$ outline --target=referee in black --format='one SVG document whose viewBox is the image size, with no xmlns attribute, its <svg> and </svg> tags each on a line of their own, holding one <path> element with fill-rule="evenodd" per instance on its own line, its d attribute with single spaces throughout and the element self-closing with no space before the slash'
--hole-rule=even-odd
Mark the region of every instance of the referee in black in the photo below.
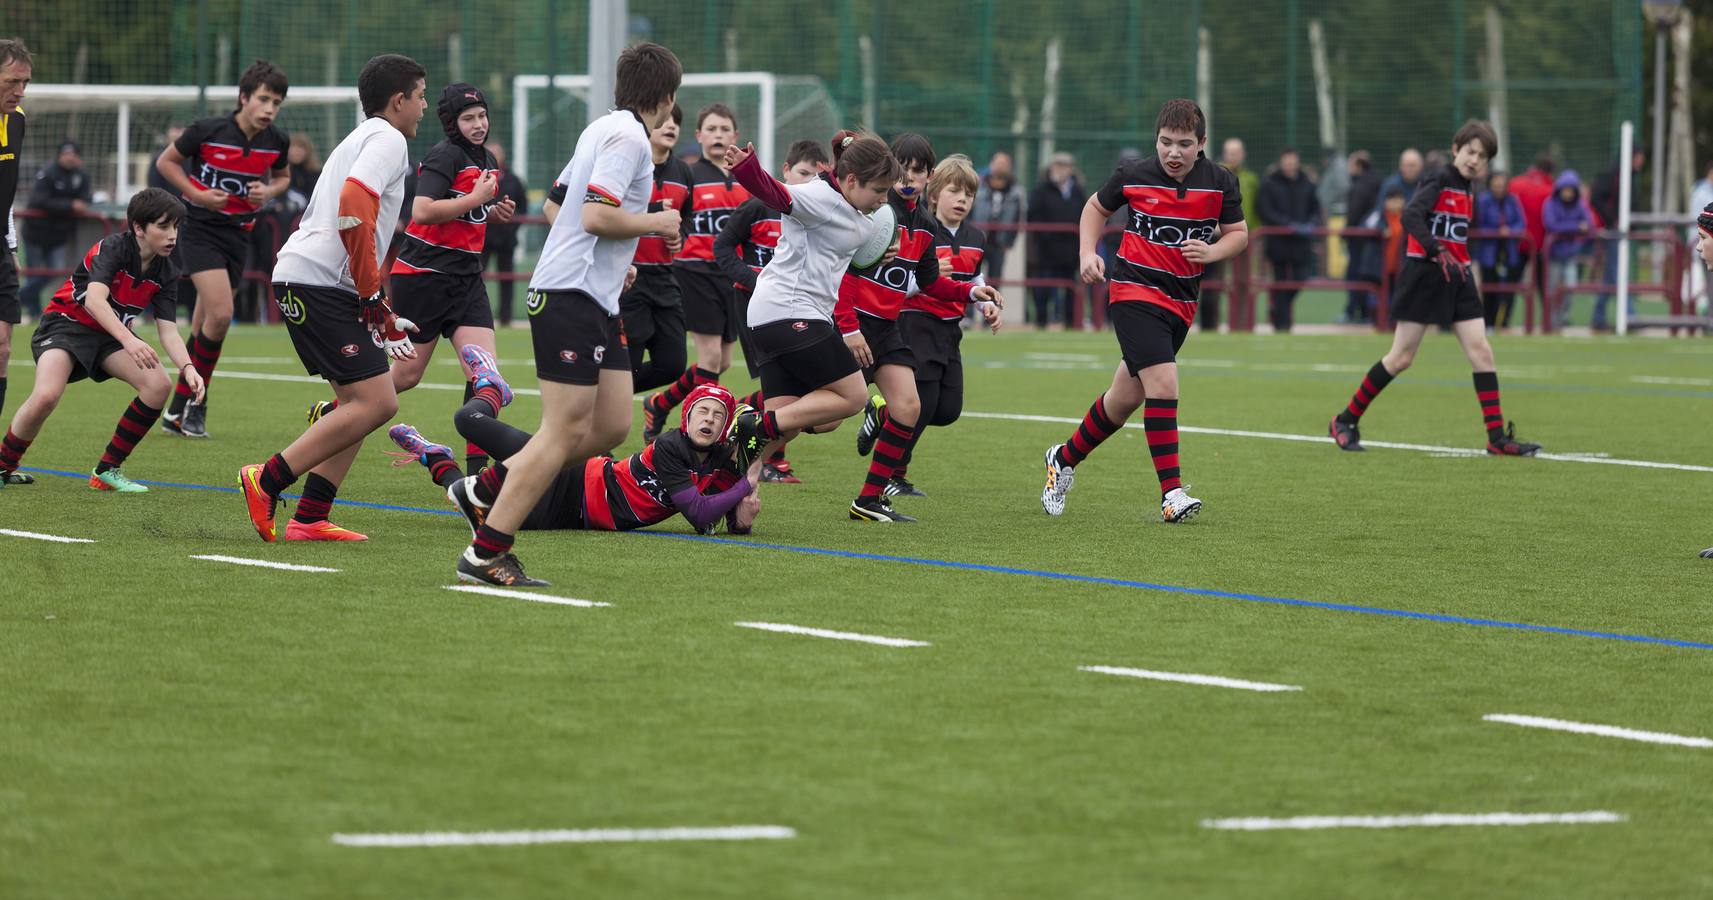
<svg viewBox="0 0 1713 900">
<path fill-rule="evenodd" d="M 20 103 L 32 75 L 32 57 L 20 39 L 0 39 L 0 207 L 7 211 L 2 225 L 5 239 L 5 251 L 0 253 L 0 410 L 4 409 L 13 327 L 21 322 L 20 283 L 16 252 L 18 243 L 17 228 L 10 211 L 14 202 L 20 166 L 19 156 L 24 145 L 25 119 Z M 11 473 L 4 476 L 7 484 L 27 484 L 34 480 L 27 474 Z"/>
</svg>

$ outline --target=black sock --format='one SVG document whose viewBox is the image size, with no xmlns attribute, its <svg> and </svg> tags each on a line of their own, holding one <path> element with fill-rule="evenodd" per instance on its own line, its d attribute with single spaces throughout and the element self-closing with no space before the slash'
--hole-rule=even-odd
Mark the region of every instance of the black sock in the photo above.
<svg viewBox="0 0 1713 900">
<path fill-rule="evenodd" d="M 8 379 L 4 373 L 0 373 L 0 410 L 4 410 L 4 403 Z"/>
<path fill-rule="evenodd" d="M 297 478 L 281 454 L 276 454 L 264 464 L 258 480 L 260 486 L 269 496 L 277 498 L 281 492 L 295 482 Z"/>
<path fill-rule="evenodd" d="M 304 480 L 304 489 L 301 497 L 296 506 L 294 520 L 308 524 L 325 521 L 328 517 L 337 492 L 337 486 L 321 476 L 312 472 Z"/>
</svg>

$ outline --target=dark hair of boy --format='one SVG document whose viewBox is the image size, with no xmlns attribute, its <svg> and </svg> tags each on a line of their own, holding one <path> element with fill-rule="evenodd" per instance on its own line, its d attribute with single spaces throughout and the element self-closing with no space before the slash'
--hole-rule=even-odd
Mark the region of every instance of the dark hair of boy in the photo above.
<svg viewBox="0 0 1713 900">
<path fill-rule="evenodd" d="M 805 139 L 794 142 L 790 147 L 785 158 L 785 164 L 788 168 L 805 161 L 817 165 L 828 165 L 829 161 L 824 145 L 817 141 Z"/>
<path fill-rule="evenodd" d="M 0 39 L 0 68 L 19 62 L 33 67 L 33 57 L 22 40 L 18 38 Z"/>
<path fill-rule="evenodd" d="M 666 47 L 650 42 L 643 42 L 627 48 L 619 54 L 616 69 L 614 99 L 616 107 L 639 112 L 655 109 L 678 91 L 682 78 L 682 67 L 676 56 Z"/>
<path fill-rule="evenodd" d="M 1186 99 L 1172 99 L 1163 104 L 1157 117 L 1155 133 L 1167 130 L 1194 133 L 1198 142 L 1206 140 L 1206 118 L 1199 106 L 1193 101 Z"/>
<path fill-rule="evenodd" d="M 895 137 L 891 144 L 891 154 L 904 167 L 909 170 L 932 170 L 938 162 L 930 143 L 924 136 L 913 132 L 904 132 Z"/>
<path fill-rule="evenodd" d="M 1459 128 L 1453 137 L 1452 146 L 1454 150 L 1468 144 L 1472 141 L 1479 140 L 1484 148 L 1485 154 L 1489 159 L 1497 153 L 1497 137 L 1491 125 L 1484 121 L 1471 119 Z"/>
<path fill-rule="evenodd" d="M 134 195 L 127 205 L 127 221 L 130 228 L 141 228 L 151 224 L 177 226 L 186 216 L 186 208 L 180 200 L 167 191 L 159 188 L 147 188 Z"/>
<path fill-rule="evenodd" d="M 282 99 L 286 97 L 289 85 L 287 77 L 283 69 L 268 60 L 256 59 L 240 76 L 238 86 L 241 100 L 247 100 L 260 88 L 265 87 Z"/>
<path fill-rule="evenodd" d="M 737 119 L 734 111 L 726 104 L 719 102 L 714 102 L 705 106 L 699 111 L 696 122 L 697 130 L 701 129 L 706 119 L 711 116 L 719 116 L 728 120 L 736 130 L 737 126 Z"/>
<path fill-rule="evenodd" d="M 671 119 L 674 124 L 681 126 L 683 121 L 683 112 L 682 107 L 675 102 L 671 112 Z"/>
<path fill-rule="evenodd" d="M 383 54 L 372 58 L 364 65 L 358 77 L 359 98 L 365 114 L 371 118 L 382 114 L 395 95 L 402 94 L 409 98 L 419 80 L 426 80 L 426 70 L 412 58 L 398 54 Z"/>
<path fill-rule="evenodd" d="M 885 143 L 872 134 L 849 131 L 842 131 L 833 137 L 832 146 L 836 178 L 841 180 L 854 174 L 861 184 L 872 184 L 879 181 L 894 182 L 902 173 L 902 168 Z"/>
</svg>

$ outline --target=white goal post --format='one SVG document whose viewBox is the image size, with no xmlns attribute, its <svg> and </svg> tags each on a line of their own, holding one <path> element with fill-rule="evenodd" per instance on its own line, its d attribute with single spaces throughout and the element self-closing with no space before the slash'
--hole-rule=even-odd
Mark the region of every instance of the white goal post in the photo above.
<svg viewBox="0 0 1713 900">
<path fill-rule="evenodd" d="M 79 140 L 94 183 L 122 207 L 146 182 L 146 165 L 162 147 L 133 139 L 136 131 L 148 136 L 163 133 L 169 123 L 188 124 L 202 92 L 192 85 L 31 84 L 22 102 L 28 124 L 24 152 L 32 167 L 52 162 L 58 143 L 69 137 Z M 355 86 L 291 86 L 279 123 L 289 132 L 302 129 L 315 136 L 323 154 L 364 118 Z M 237 94 L 233 85 L 207 89 L 208 115 L 227 113 Z M 353 113 L 348 120 L 334 111 L 348 103 Z M 325 113 L 324 121 L 311 123 L 312 109 Z"/>
<path fill-rule="evenodd" d="M 708 99 L 726 99 L 740 118 L 740 140 L 753 140 L 759 158 L 771 172 L 781 160 L 781 144 L 803 137 L 827 141 L 842 124 L 840 110 L 818 78 L 753 71 L 749 72 L 685 73 L 678 96 L 687 116 L 680 142 L 693 140 L 695 110 Z M 532 94 L 546 91 L 549 81 L 547 74 L 526 74 L 513 77 L 512 166 L 526 182 L 556 174 L 565 160 L 552 158 L 562 153 L 567 158 L 586 117 L 567 117 L 561 135 L 565 148 L 538 148 L 534 154 L 546 161 L 532 159 L 532 118 L 553 114 L 551 102 L 542 104 L 543 109 L 532 112 L 536 104 Z M 553 88 L 588 107 L 591 78 L 585 73 L 553 77 Z M 740 91 L 744 99 L 735 98 Z"/>
</svg>

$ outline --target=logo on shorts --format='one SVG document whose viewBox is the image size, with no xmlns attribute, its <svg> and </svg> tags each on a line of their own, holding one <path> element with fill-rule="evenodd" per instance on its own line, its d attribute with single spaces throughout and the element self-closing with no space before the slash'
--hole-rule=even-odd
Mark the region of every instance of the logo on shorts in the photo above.
<svg viewBox="0 0 1713 900">
<path fill-rule="evenodd" d="M 529 315 L 533 317 L 539 313 L 545 306 L 547 299 L 545 292 L 531 291 L 526 294 L 526 307 Z"/>
<path fill-rule="evenodd" d="M 277 299 L 276 304 L 280 310 L 282 315 L 288 322 L 298 325 L 304 324 L 306 317 L 306 309 L 302 301 L 288 289 L 285 294 Z"/>
<path fill-rule="evenodd" d="M 801 321 L 793 322 L 791 326 L 794 331 L 805 331 L 808 326 L 806 322 Z"/>
<path fill-rule="evenodd" d="M 559 355 L 560 359 L 565 363 L 574 364 L 577 362 L 578 356 L 576 352 L 571 350 L 562 350 Z"/>
<path fill-rule="evenodd" d="M 341 353 L 347 357 L 355 357 L 359 351 L 359 345 L 352 343 L 354 344 L 347 344 L 341 347 Z"/>
<path fill-rule="evenodd" d="M 594 362 L 598 365 L 603 362 L 605 349 L 604 345 L 597 345 L 594 350 L 593 356 Z"/>
</svg>

